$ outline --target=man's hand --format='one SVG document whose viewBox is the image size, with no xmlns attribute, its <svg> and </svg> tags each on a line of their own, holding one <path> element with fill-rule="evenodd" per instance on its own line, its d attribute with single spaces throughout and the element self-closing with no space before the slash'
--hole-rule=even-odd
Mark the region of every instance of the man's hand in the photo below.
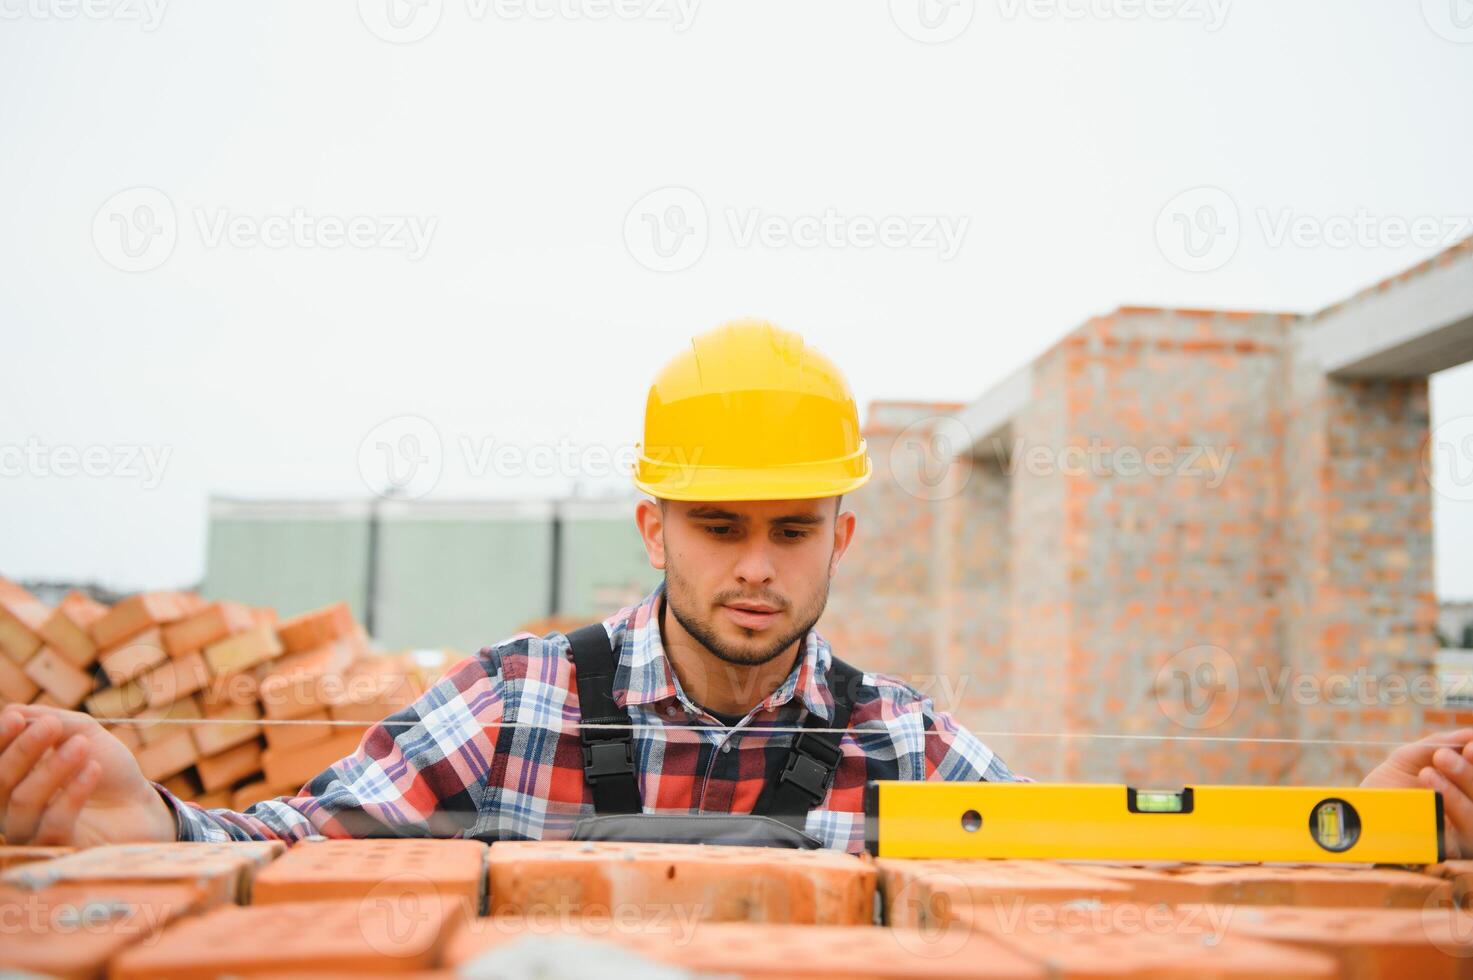
<svg viewBox="0 0 1473 980">
<path fill-rule="evenodd" d="M 9 705 L 0 710 L 0 833 L 11 844 L 88 846 L 139 841 L 172 841 L 177 837 L 173 814 L 139 767 L 128 748 L 90 716 L 77 712 L 36 705 Z"/>
<path fill-rule="evenodd" d="M 1435 733 L 1413 743 L 1399 747 L 1382 763 L 1370 772 L 1361 784 L 1368 788 L 1423 788 L 1442 793 L 1444 805 L 1446 854 L 1450 860 L 1473 853 L 1473 729 L 1463 729 L 1452 733 Z"/>
</svg>

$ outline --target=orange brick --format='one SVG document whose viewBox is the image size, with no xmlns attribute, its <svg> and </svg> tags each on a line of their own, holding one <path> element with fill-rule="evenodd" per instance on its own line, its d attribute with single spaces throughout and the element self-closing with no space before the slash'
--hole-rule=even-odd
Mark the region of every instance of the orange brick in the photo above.
<svg viewBox="0 0 1473 980">
<path fill-rule="evenodd" d="M 92 689 L 93 681 L 89 674 L 74 666 L 49 647 L 43 648 L 24 664 L 24 672 L 37 686 L 45 691 L 64 707 L 74 708 L 81 704 Z"/>
<path fill-rule="evenodd" d="M 251 610 L 242 604 L 231 602 L 216 602 L 206 607 L 201 611 L 164 627 L 162 633 L 165 649 L 170 656 L 179 657 L 200 651 L 206 646 L 223 639 L 234 633 L 249 629 L 257 624 Z"/>
<path fill-rule="evenodd" d="M 186 800 L 194 800 L 200 791 L 198 780 L 192 770 L 187 770 L 161 781 L 160 785 L 176 796 Z"/>
<path fill-rule="evenodd" d="M 201 691 L 209 684 L 211 675 L 202 655 L 196 652 L 172 658 L 143 675 L 139 680 L 149 706 L 154 707 L 173 702 Z"/>
<path fill-rule="evenodd" d="M 283 750 L 298 746 L 308 745 L 329 739 L 339 730 L 330 725 L 328 712 L 323 710 L 293 720 L 290 724 L 267 724 L 263 728 L 267 744 L 273 750 Z M 322 722 L 314 725 L 310 722 Z"/>
<path fill-rule="evenodd" d="M 338 603 L 324 608 L 299 615 L 278 624 L 277 632 L 287 652 L 296 652 L 312 650 L 353 634 L 357 628 L 348 603 Z"/>
<path fill-rule="evenodd" d="M 75 852 L 73 848 L 57 846 L 0 845 L 0 870 L 36 861 L 48 860 Z"/>
<path fill-rule="evenodd" d="M 210 792 L 198 794 L 192 801 L 204 809 L 227 809 L 231 807 L 233 796 L 233 791 L 227 787 Z"/>
<path fill-rule="evenodd" d="M 138 678 L 150 670 L 163 664 L 167 660 L 159 628 L 148 628 L 116 645 L 103 648 L 99 653 L 98 661 L 110 683 L 116 686 Z"/>
<path fill-rule="evenodd" d="M 32 700 L 31 703 L 37 705 L 60 708 L 66 708 L 66 706 L 42 689 Z"/>
<path fill-rule="evenodd" d="M 191 727 L 191 735 L 201 756 L 214 755 L 256 738 L 261 734 L 261 727 L 258 722 L 260 714 L 254 704 L 242 704 L 220 709 L 206 710 L 205 723 Z M 232 721 L 236 724 L 226 724 Z"/>
<path fill-rule="evenodd" d="M 65 606 L 60 605 L 50 613 L 40 629 L 39 634 L 45 643 L 77 668 L 87 668 L 96 660 L 97 648 L 86 628 L 75 621 L 69 614 Z"/>
<path fill-rule="evenodd" d="M 930 929 L 939 928 L 954 920 L 958 908 L 986 900 L 1029 905 L 1039 905 L 1084 900 L 1099 902 L 1124 901 L 1132 897 L 1133 885 L 1111 881 L 1070 865 L 1043 861 L 981 860 L 906 860 L 889 858 L 877 861 L 885 922 L 897 927 Z"/>
<path fill-rule="evenodd" d="M 1242 907 L 1235 910 L 1228 925 L 1232 935 L 1277 942 L 1313 950 L 1335 957 L 1347 977 L 1416 977 L 1422 980 L 1465 977 L 1473 973 L 1473 914 L 1447 906 L 1418 909 L 1349 909 L 1265 907 Z"/>
<path fill-rule="evenodd" d="M 151 744 L 145 744 L 134 753 L 145 778 L 160 781 L 183 771 L 195 762 L 196 751 L 188 732 L 181 729 Z"/>
<path fill-rule="evenodd" d="M 1249 865 L 1233 867 L 1191 867 L 1173 875 L 1185 882 L 1206 889 L 1195 901 L 1259 905 L 1292 905 L 1338 907 L 1384 907 L 1419 908 L 1441 896 L 1451 894 L 1450 884 L 1433 876 L 1393 869 L 1322 866 L 1290 867 Z"/>
<path fill-rule="evenodd" d="M 90 630 L 94 643 L 101 649 L 107 649 L 154 626 L 173 622 L 187 615 L 187 606 L 176 593 L 154 592 L 134 595 L 122 600 L 91 624 Z M 162 650 L 161 635 L 158 644 Z"/>
<path fill-rule="evenodd" d="M 73 589 L 66 594 L 57 605 L 57 609 L 61 611 L 76 625 L 90 633 L 91 625 L 107 613 L 109 609 L 107 605 L 92 598 L 81 591 Z"/>
<path fill-rule="evenodd" d="M 486 879 L 486 844 L 469 840 L 387 839 L 363 840 L 335 839 L 301 842 L 257 876 L 253 891 L 253 905 L 304 900 L 364 899 L 387 881 L 411 893 L 459 903 L 474 916 L 481 909 Z"/>
<path fill-rule="evenodd" d="M 258 870 L 285 851 L 280 841 L 214 844 L 190 842 L 181 843 L 101 845 L 45 862 L 22 865 L 5 871 L 0 877 L 0 884 L 35 890 L 59 884 L 104 883 L 113 887 L 125 883 L 141 884 L 192 883 L 200 888 L 207 904 L 243 902 L 249 899 L 251 881 Z"/>
<path fill-rule="evenodd" d="M 17 663 L 24 663 L 40 649 L 42 642 L 40 631 L 50 613 L 49 609 L 26 590 L 8 580 L 4 580 L 4 588 L 0 590 L 0 651 Z"/>
<path fill-rule="evenodd" d="M 120 725 L 105 725 L 106 730 L 120 741 L 136 755 L 138 751 L 142 746 L 142 742 L 137 733 L 130 725 L 124 724 Z"/>
<path fill-rule="evenodd" d="M 1243 978 L 1338 977 L 1338 963 L 1327 955 L 1238 935 L 1232 926 L 1233 908 L 1221 906 L 1214 924 L 1229 923 L 1225 931 L 1214 931 L 1212 926 L 1190 917 L 1191 911 L 1162 906 L 1128 905 L 1091 907 L 1061 907 L 1059 918 L 1036 915 L 1011 931 L 988 933 L 1021 955 L 1047 969 L 1049 977 L 1072 978 L 1142 977 Z"/>
<path fill-rule="evenodd" d="M 430 968 L 439 956 L 447 913 L 431 903 L 360 901 L 290 903 L 248 908 L 223 907 L 180 921 L 166 931 L 158 943 L 130 948 L 112 961 L 110 980 L 146 980 L 270 972 L 314 973 L 326 970 L 360 973 L 397 973 Z"/>
<path fill-rule="evenodd" d="M 615 974 L 636 975 L 644 971 L 627 957 L 637 956 L 648 963 L 691 971 L 691 975 L 735 975 L 765 978 L 913 977 L 918 978 L 1045 978 L 1046 971 L 992 936 L 978 933 L 954 936 L 945 946 L 923 933 L 866 926 L 835 926 L 691 921 L 691 916 L 664 914 L 616 917 L 560 916 L 548 919 L 497 916 L 458 922 L 446 947 L 442 962 L 469 975 L 537 975 L 536 961 L 554 971 L 569 952 L 588 954 L 606 944 Z M 581 941 L 576 948 L 559 946 L 569 940 Z"/>
<path fill-rule="evenodd" d="M 211 791 L 227 788 L 260 772 L 261 758 L 261 749 L 258 743 L 250 741 L 208 758 L 199 758 L 196 762 L 196 769 L 204 790 Z"/>
<path fill-rule="evenodd" d="M 0 972 L 58 977 L 102 977 L 110 960 L 127 947 L 153 940 L 169 923 L 202 907 L 200 889 L 188 884 L 138 885 L 60 885 L 36 891 L 0 886 L 0 905 L 6 912 L 5 942 L 0 943 Z"/>
<path fill-rule="evenodd" d="M 253 705 L 257 703 L 259 680 L 251 671 L 228 674 L 222 677 L 213 677 L 209 684 L 198 694 L 207 715 L 213 711 L 220 711 L 246 704 Z"/>
<path fill-rule="evenodd" d="M 375 723 L 413 703 L 420 695 L 419 689 L 410 678 L 398 677 L 382 677 L 378 678 L 367 678 L 367 686 L 356 679 L 350 682 L 344 696 L 334 701 L 329 710 L 335 720 Z"/>
<path fill-rule="evenodd" d="M 343 683 L 340 678 L 314 673 L 297 671 L 288 673 L 275 673 L 260 681 L 259 696 L 266 717 L 274 719 L 298 719 L 325 710 L 332 701 L 335 692 L 340 691 Z"/>
<path fill-rule="evenodd" d="M 40 691 L 39 687 L 34 683 L 21 666 L 8 657 L 2 657 L 0 661 L 0 703 L 30 703 Z"/>
<path fill-rule="evenodd" d="M 334 763 L 354 753 L 362 736 L 361 731 L 351 730 L 322 742 L 285 750 L 269 748 L 262 753 L 262 767 L 266 781 L 273 785 L 292 785 L 300 787 Z"/>
<path fill-rule="evenodd" d="M 99 718 L 125 718 L 135 716 L 147 707 L 147 696 L 141 684 L 135 681 L 121 685 L 105 687 L 97 691 L 85 700 L 85 707 L 89 713 Z"/>
<path fill-rule="evenodd" d="M 1473 861 L 1463 860 L 1453 860 L 1425 868 L 1425 873 L 1450 882 L 1451 898 L 1459 906 L 1465 908 L 1473 908 Z"/>
<path fill-rule="evenodd" d="M 154 708 L 148 708 L 134 717 L 130 725 L 137 733 L 143 745 L 147 746 L 190 730 L 179 722 L 196 720 L 202 717 L 198 703 L 190 697 L 182 700 Z"/>
<path fill-rule="evenodd" d="M 277 656 L 283 651 L 274 632 L 267 626 L 252 626 L 251 628 L 204 647 L 204 656 L 213 674 L 221 676 L 248 670 Z"/>
<path fill-rule="evenodd" d="M 754 847 L 553 841 L 549 842 L 500 842 L 493 847 L 488 861 L 490 900 L 494 914 L 535 914 L 546 909 L 583 909 L 588 914 L 620 907 L 676 906 L 700 910 L 701 919 L 713 921 L 754 921 L 841 925 L 871 922 L 876 878 L 872 862 L 832 851 L 793 851 Z"/>
</svg>

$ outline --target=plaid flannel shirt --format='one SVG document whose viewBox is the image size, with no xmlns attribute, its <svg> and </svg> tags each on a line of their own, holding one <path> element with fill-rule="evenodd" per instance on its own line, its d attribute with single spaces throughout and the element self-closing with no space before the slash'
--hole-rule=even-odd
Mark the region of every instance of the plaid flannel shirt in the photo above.
<svg viewBox="0 0 1473 980">
<path fill-rule="evenodd" d="M 495 839 L 567 839 L 578 817 L 593 814 L 592 795 L 584 780 L 579 707 L 569 644 L 561 634 L 538 637 L 523 633 L 457 663 L 415 703 L 367 729 L 355 751 L 311 780 L 296 796 L 258 802 L 242 813 L 187 804 L 158 787 L 175 812 L 181 841 L 282 840 L 291 843 L 314 833 L 330 837 L 423 836 Z M 833 651 L 815 628 L 806 634 L 793 672 L 734 728 L 725 727 L 683 692 L 662 646 L 659 622 L 664 583 L 646 597 L 603 621 L 618 657 L 614 698 L 632 717 L 635 762 L 645 813 L 750 813 L 763 787 L 769 761 L 785 753 L 809 712 L 830 720 L 833 700 L 824 679 Z M 843 756 L 826 799 L 807 816 L 806 831 L 829 847 L 857 852 L 864 849 L 863 790 L 867 779 L 1019 780 L 991 750 L 915 689 L 891 676 L 865 672 L 841 746 Z M 753 726 L 784 731 L 748 731 Z"/>
</svg>

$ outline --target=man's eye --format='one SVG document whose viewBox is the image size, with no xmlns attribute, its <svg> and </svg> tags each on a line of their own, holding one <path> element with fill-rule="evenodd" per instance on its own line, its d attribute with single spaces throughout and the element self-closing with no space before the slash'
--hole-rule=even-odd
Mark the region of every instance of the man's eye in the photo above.
<svg viewBox="0 0 1473 980">
<path fill-rule="evenodd" d="M 792 529 L 782 529 L 780 533 L 784 535 L 789 540 L 799 540 L 807 536 L 808 532 L 802 530 Z"/>
<path fill-rule="evenodd" d="M 730 536 L 724 532 L 727 532 L 733 530 L 730 526 L 707 526 L 705 529 L 714 536 Z"/>
</svg>

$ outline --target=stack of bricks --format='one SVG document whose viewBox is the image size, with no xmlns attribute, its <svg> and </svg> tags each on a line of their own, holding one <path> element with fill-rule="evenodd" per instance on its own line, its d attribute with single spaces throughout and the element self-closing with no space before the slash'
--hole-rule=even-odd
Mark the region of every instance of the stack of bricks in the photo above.
<svg viewBox="0 0 1473 980">
<path fill-rule="evenodd" d="M 412 702 L 423 691 L 423 682 L 408 658 L 370 655 L 366 636 L 342 603 L 277 623 L 276 612 L 226 601 L 210 602 L 190 593 L 154 592 L 134 595 L 109 608 L 73 591 L 52 610 L 15 584 L 0 578 L 0 702 L 34 703 L 88 711 L 133 751 L 145 776 L 201 806 L 243 809 L 260 800 L 296 793 L 313 775 L 355 750 L 364 728 Z"/>
<path fill-rule="evenodd" d="M 306 839 L 287 850 L 280 843 L 115 845 L 73 852 L 0 846 L 0 904 L 9 914 L 0 970 L 117 978 L 407 973 L 423 977 L 637 975 L 653 978 L 724 974 L 752 977 L 1225 977 L 1473 977 L 1473 909 L 1467 907 L 1473 861 L 1416 870 L 1326 866 L 1076 864 L 1005 860 L 905 861 L 835 853 L 692 845 L 401 839 Z"/>
</svg>

